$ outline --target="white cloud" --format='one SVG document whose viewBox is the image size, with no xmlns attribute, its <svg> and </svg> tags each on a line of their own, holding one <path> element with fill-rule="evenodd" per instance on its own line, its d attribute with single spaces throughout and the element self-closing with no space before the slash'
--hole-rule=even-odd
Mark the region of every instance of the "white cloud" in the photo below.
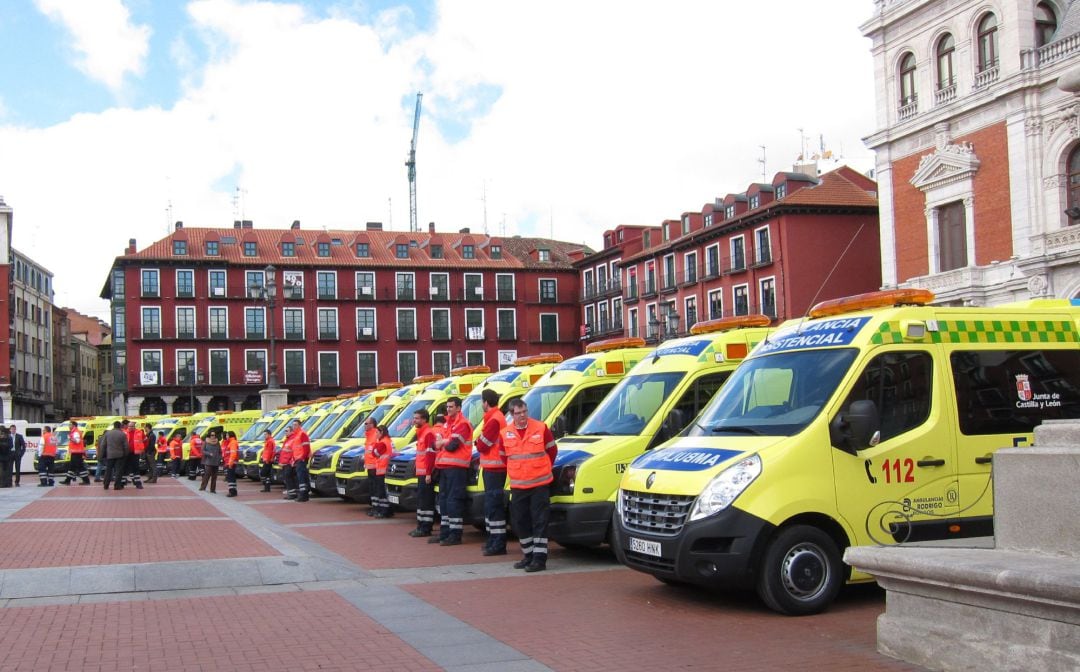
<svg viewBox="0 0 1080 672">
<path fill-rule="evenodd" d="M 130 13 L 121 0 L 34 0 L 38 9 L 53 21 L 61 23 L 70 33 L 74 41 L 72 47 L 78 54 L 76 65 L 84 74 L 102 83 L 115 92 L 120 90 L 127 74 L 141 75 L 144 71 L 151 29 L 146 25 L 132 25 Z"/>
<path fill-rule="evenodd" d="M 417 167 L 420 227 L 433 220 L 441 230 L 482 229 L 486 208 L 490 231 L 548 235 L 600 247 L 602 231 L 622 223 L 656 224 L 761 179 L 760 144 L 768 146 L 767 176 L 790 167 L 801 146 L 798 128 L 847 154 L 860 169 L 873 165 L 859 138 L 874 130 L 872 63 L 868 44 L 856 27 L 872 10 L 864 0 L 832 2 L 686 3 L 599 2 L 568 5 L 497 1 L 440 3 L 433 33 L 393 29 L 393 12 L 382 12 L 367 26 L 339 13 L 320 19 L 290 4 L 202 0 L 189 3 L 185 40 L 201 40 L 210 59 L 199 64 L 189 43 L 172 42 L 173 55 L 184 59 L 185 90 L 172 109 L 118 109 L 80 115 L 48 129 L 23 129 L 0 125 L 0 186 L 16 214 L 15 245 L 56 272 L 58 301 L 76 305 L 103 285 L 112 260 L 133 236 L 142 248 L 168 231 L 166 203 L 187 226 L 230 226 L 235 176 L 246 193 L 244 215 L 261 228 L 283 228 L 297 218 L 305 229 L 362 227 L 365 221 L 381 221 L 400 231 L 408 227 L 408 190 L 405 166 L 416 90 L 424 92 Z M 463 139 L 445 139 L 433 119 L 458 119 L 473 105 L 476 90 L 498 90 L 501 96 Z"/>
</svg>

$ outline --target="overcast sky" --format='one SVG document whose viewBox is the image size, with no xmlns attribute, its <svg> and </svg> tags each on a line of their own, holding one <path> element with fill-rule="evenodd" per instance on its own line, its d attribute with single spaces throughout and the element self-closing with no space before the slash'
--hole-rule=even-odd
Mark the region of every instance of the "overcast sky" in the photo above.
<svg viewBox="0 0 1080 672">
<path fill-rule="evenodd" d="M 97 297 L 114 259 L 134 237 L 140 249 L 165 236 L 177 219 L 189 226 L 229 226 L 237 218 L 253 219 L 256 228 L 284 228 L 299 218 L 304 229 L 357 229 L 372 220 L 399 231 L 409 227 L 406 167 L 417 92 L 424 92 L 417 153 L 418 212 L 422 230 L 433 220 L 440 229 L 548 236 L 601 247 L 601 231 L 623 223 L 654 225 L 761 179 L 763 152 L 767 177 L 790 168 L 798 153 L 827 149 L 864 172 L 874 161 L 859 139 L 874 130 L 872 59 L 858 28 L 873 12 L 871 0 L 720 2 L 443 0 L 397 3 L 390 0 L 249 2 L 240 0 L 5 0 L 0 17 L 0 194 L 15 211 L 14 246 L 55 273 L 56 302 L 105 317 L 108 305 Z"/>
</svg>

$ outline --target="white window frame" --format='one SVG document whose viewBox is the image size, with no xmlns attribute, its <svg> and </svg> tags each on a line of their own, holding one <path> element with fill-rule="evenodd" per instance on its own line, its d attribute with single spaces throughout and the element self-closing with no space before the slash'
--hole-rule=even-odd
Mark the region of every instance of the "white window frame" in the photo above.
<svg viewBox="0 0 1080 672">
<path fill-rule="evenodd" d="M 188 268 L 180 268 L 175 271 L 174 281 L 175 293 L 177 298 L 187 298 L 194 299 L 196 295 L 196 281 L 195 279 L 196 275 L 194 269 Z M 189 273 L 191 276 L 191 287 L 192 289 L 190 297 L 180 297 L 179 292 L 179 278 L 181 273 Z"/>
<path fill-rule="evenodd" d="M 747 306 L 745 315 L 750 314 L 750 300 L 751 296 L 749 293 L 749 283 L 742 283 L 732 286 L 732 297 L 733 315 L 737 316 L 741 315 L 736 312 L 738 310 L 737 291 L 739 288 L 743 288 L 745 292 Z"/>
<path fill-rule="evenodd" d="M 732 236 L 729 240 L 729 255 L 730 268 L 734 271 L 745 270 L 747 267 L 747 258 L 745 240 L 745 236 L 741 234 L 736 236 Z M 741 241 L 742 253 L 743 260 L 741 266 L 737 267 L 735 265 L 735 255 L 734 253 L 736 240 Z"/>
<path fill-rule="evenodd" d="M 662 266 L 664 283 L 660 286 L 665 289 L 669 288 L 676 287 L 678 283 L 677 276 L 677 270 L 675 262 L 675 256 L 673 253 L 665 255 L 662 259 Z M 669 267 L 670 268 L 671 284 L 667 284 Z"/>
<path fill-rule="evenodd" d="M 445 312 L 447 315 L 447 330 L 448 334 L 447 339 L 439 339 L 440 342 L 453 339 L 452 318 L 452 311 L 447 307 L 434 307 L 430 309 L 430 315 L 429 313 L 431 335 L 433 342 L 435 339 L 434 329 L 435 323 L 434 316 L 436 312 Z"/>
<path fill-rule="evenodd" d="M 463 273 L 463 296 L 464 300 L 468 301 L 483 300 L 484 290 L 484 275 L 481 273 L 467 273 Z M 470 276 L 478 276 L 480 280 L 479 286 L 474 289 L 473 296 L 467 296 L 467 290 Z M 475 289 L 480 289 L 479 293 L 475 292 Z"/>
<path fill-rule="evenodd" d="M 282 332 L 282 339 L 287 342 L 294 340 L 287 338 L 285 315 L 286 311 L 299 311 L 300 315 L 300 321 L 301 327 L 300 340 L 306 340 L 306 320 L 305 309 L 302 307 L 283 307 L 282 312 L 281 324 Z"/>
<path fill-rule="evenodd" d="M 559 343 L 561 334 L 559 320 L 559 314 L 556 312 L 542 312 L 538 314 L 538 340 L 544 343 Z M 543 321 L 545 316 L 553 316 L 555 319 L 555 341 L 543 341 Z"/>
<path fill-rule="evenodd" d="M 596 314 L 597 312 L 593 304 L 589 304 L 584 307 L 584 318 L 585 324 L 593 327 L 597 327 Z"/>
<path fill-rule="evenodd" d="M 371 307 L 360 307 L 356 309 L 356 319 L 357 337 L 358 341 L 365 342 L 371 340 L 377 341 L 378 337 L 378 322 L 376 309 Z M 371 334 L 360 334 L 361 325 L 360 314 L 363 312 L 370 312 L 372 316 Z"/>
<path fill-rule="evenodd" d="M 769 249 L 770 257 L 768 261 L 772 261 L 772 255 L 771 234 L 770 227 L 767 225 L 754 229 L 755 262 L 759 264 L 766 262 L 761 255 L 760 234 L 763 230 L 766 234 L 765 236 Z"/>
<path fill-rule="evenodd" d="M 358 300 L 375 300 L 376 291 L 375 287 L 376 275 L 374 271 L 357 271 L 355 274 L 355 282 L 356 296 Z M 370 286 L 365 286 L 362 282 L 363 276 L 370 276 L 371 280 Z"/>
<path fill-rule="evenodd" d="M 759 311 L 763 314 L 769 314 L 764 312 L 764 303 L 763 299 L 764 293 L 764 284 L 768 282 L 772 282 L 773 304 L 774 313 L 778 313 L 777 303 L 776 282 L 775 275 L 759 278 L 757 282 L 758 286 L 758 305 Z M 771 317 L 778 317 L 775 314 Z"/>
<path fill-rule="evenodd" d="M 244 270 L 244 295 L 248 298 L 259 298 L 251 289 L 251 286 L 256 284 L 260 287 L 265 288 L 266 285 L 265 272 L 261 270 Z M 254 277 L 258 276 L 260 279 L 258 283 L 250 282 L 249 279 Z"/>
<path fill-rule="evenodd" d="M 263 353 L 264 364 L 263 377 L 263 385 L 267 384 L 270 361 L 269 355 L 266 348 L 246 348 L 243 350 L 244 356 L 244 370 L 246 374 L 249 353 L 256 353 L 260 352 Z"/>
<path fill-rule="evenodd" d="M 696 281 L 699 279 L 697 259 L 698 254 L 696 250 L 687 252 L 683 256 L 683 260 L 684 282 L 691 282 L 691 269 L 693 273 L 693 280 Z"/>
<path fill-rule="evenodd" d="M 210 300 L 227 298 L 228 294 L 228 274 L 227 269 L 215 268 L 207 270 L 207 295 Z M 224 277 L 224 284 L 219 288 L 213 287 L 211 278 L 214 273 L 221 273 Z M 220 293 L 215 293 L 215 289 L 220 289 Z M 244 292 L 246 296 L 247 291 L 246 286 Z"/>
<path fill-rule="evenodd" d="M 211 314 L 212 310 L 225 310 L 225 339 L 229 338 L 229 306 L 208 305 L 207 308 L 208 339 L 212 335 L 211 328 L 212 323 Z"/>
<path fill-rule="evenodd" d="M 160 268 L 140 268 L 140 298 L 161 298 L 162 293 Z M 146 294 L 146 290 L 143 284 L 144 279 L 142 274 L 146 272 L 151 272 L 157 275 L 157 290 L 156 294 L 150 295 Z"/>
<path fill-rule="evenodd" d="M 708 319 L 721 319 L 724 315 L 723 309 L 724 307 L 724 292 L 723 288 L 712 289 L 707 293 Z M 714 297 L 718 297 L 720 306 L 719 314 L 713 317 L 712 307 L 714 303 Z"/>
<path fill-rule="evenodd" d="M 396 340 L 408 340 L 406 341 L 418 340 L 418 328 L 419 326 L 416 317 L 416 308 L 396 308 L 395 315 L 395 330 Z M 407 338 L 403 339 L 400 332 L 400 315 L 403 312 L 411 312 L 413 316 L 414 328 L 414 332 L 412 338 Z"/>
<path fill-rule="evenodd" d="M 361 355 L 370 355 L 374 360 L 374 374 L 375 384 L 378 384 L 379 380 L 378 369 L 379 371 L 379 362 L 378 351 L 372 350 L 357 350 L 355 360 L 354 358 L 356 369 L 356 379 L 359 386 L 360 382 L 360 371 L 359 360 Z"/>
<path fill-rule="evenodd" d="M 433 350 L 431 354 L 431 370 L 433 374 L 437 372 L 435 359 L 436 355 L 441 354 L 446 355 L 448 363 L 448 371 L 453 368 L 453 358 L 452 351 L 448 350 Z"/>
<path fill-rule="evenodd" d="M 190 353 L 194 362 L 194 371 L 197 379 L 198 371 L 199 367 L 198 362 L 198 353 L 196 349 L 192 348 L 179 348 L 174 351 L 174 370 L 176 373 L 176 386 L 189 387 L 190 383 L 180 384 L 181 374 L 180 357 L 181 353 Z"/>
<path fill-rule="evenodd" d="M 593 282 L 595 275 L 594 270 L 590 268 L 591 269 L 585 269 L 582 273 L 582 278 L 583 284 L 586 289 L 587 293 L 586 295 L 591 295 L 597 292 L 597 288 Z"/>
<path fill-rule="evenodd" d="M 508 277 L 512 280 L 510 284 L 511 290 L 511 295 L 510 300 L 516 300 L 516 276 L 512 273 L 495 273 L 495 283 L 496 299 L 499 299 L 498 293 L 499 289 L 499 277 Z"/>
<path fill-rule="evenodd" d="M 140 328 L 139 332 L 142 339 L 151 339 L 152 337 L 147 335 L 146 328 L 146 321 L 144 311 L 148 310 L 157 311 L 158 332 L 157 339 L 159 340 L 163 338 L 162 310 L 160 306 L 140 306 Z"/>
<path fill-rule="evenodd" d="M 140 374 L 144 371 L 143 367 L 146 353 L 157 353 L 160 369 L 158 372 L 158 381 L 156 385 L 160 386 L 164 385 L 164 365 L 163 350 L 158 348 L 151 348 L 149 349 L 140 349 L 140 356 L 139 360 L 140 368 Z M 142 384 L 140 379 L 140 385 Z"/>
<path fill-rule="evenodd" d="M 722 255 L 720 251 L 720 244 L 716 243 L 705 247 L 704 257 L 705 261 L 705 277 L 711 278 L 718 277 L 722 274 Z M 712 273 L 709 267 L 709 250 L 713 249 L 715 249 L 716 253 L 716 260 L 715 273 Z"/>
<path fill-rule="evenodd" d="M 197 338 L 197 308 L 193 305 L 177 305 L 174 309 L 174 329 L 176 338 L 180 340 L 180 323 L 179 314 L 181 310 L 187 310 L 191 311 L 192 325 L 192 334 L 191 338 Z"/>
<path fill-rule="evenodd" d="M 543 277 L 538 279 L 538 302 L 544 304 L 542 288 L 544 282 L 547 281 L 553 282 L 555 287 L 554 300 L 549 303 L 558 303 L 558 282 L 557 278 Z"/>
<path fill-rule="evenodd" d="M 413 366 L 415 373 L 414 375 L 420 375 L 418 353 L 416 350 L 398 350 L 396 353 L 396 367 L 397 379 L 404 384 L 408 384 L 412 382 L 411 380 L 406 380 L 402 377 L 401 364 L 401 359 L 402 355 L 411 355 L 413 359 Z"/>
<path fill-rule="evenodd" d="M 486 365 L 486 350 L 465 350 L 465 366 L 482 366 Z M 480 361 L 479 364 L 469 362 L 470 355 L 476 355 L 479 354 Z"/>
<path fill-rule="evenodd" d="M 504 312 L 508 312 L 512 314 L 513 318 L 513 334 L 512 336 L 513 340 L 517 340 L 516 308 L 498 308 L 496 312 L 496 339 L 499 339 L 499 334 L 498 332 L 501 321 L 498 316 Z"/>
<path fill-rule="evenodd" d="M 399 271 L 395 273 L 394 300 L 416 300 L 416 289 L 415 272 L 403 272 Z M 408 298 L 400 298 L 398 294 L 399 290 L 399 278 L 402 276 L 410 276 L 411 278 L 412 296 Z"/>
<path fill-rule="evenodd" d="M 244 306 L 244 323 L 243 330 L 245 339 L 249 339 L 247 324 L 247 315 L 249 310 L 254 310 L 261 311 L 263 316 L 263 330 L 261 338 L 266 339 L 269 326 L 267 322 L 267 310 L 265 306 Z"/>
<path fill-rule="evenodd" d="M 318 340 L 340 340 L 340 327 L 339 316 L 337 307 L 317 307 L 317 330 Z M 334 332 L 333 336 L 324 336 L 321 326 L 322 322 L 322 314 L 325 312 L 333 312 L 333 318 Z"/>
<path fill-rule="evenodd" d="M 464 319 L 465 341 L 482 341 L 486 339 L 486 329 L 485 312 L 483 308 L 464 308 Z M 479 313 L 481 318 L 480 323 L 480 327 L 481 333 L 479 337 L 473 337 L 470 331 L 469 320 L 470 313 Z"/>
<path fill-rule="evenodd" d="M 448 300 L 450 290 L 449 273 L 445 272 L 431 272 L 429 275 L 429 297 L 437 297 L 441 300 Z M 445 278 L 445 288 L 438 288 L 433 280 L 437 277 Z M 445 293 L 437 292 L 438 289 L 444 289 Z M 396 296 L 396 283 L 395 285 L 395 298 Z"/>
<path fill-rule="evenodd" d="M 637 307 L 628 308 L 628 317 L 626 326 L 628 335 L 631 337 L 637 337 L 640 332 L 638 321 L 638 314 L 639 312 Z"/>
<path fill-rule="evenodd" d="M 684 328 L 687 332 L 692 325 L 689 322 L 689 307 L 690 303 L 694 303 L 696 318 L 695 323 L 701 321 L 700 307 L 696 305 L 697 295 L 691 295 L 683 298 L 683 309 L 682 316 Z"/>
<path fill-rule="evenodd" d="M 339 286 L 338 282 L 337 271 L 331 271 L 322 270 L 316 271 L 315 294 L 316 300 L 337 300 L 339 293 Z M 328 275 L 333 278 L 333 296 L 322 296 L 320 289 L 320 278 L 325 275 Z M 340 378 L 340 369 L 339 371 L 339 380 Z"/>
<path fill-rule="evenodd" d="M 340 356 L 339 352 L 331 350 L 320 350 L 317 353 L 318 378 L 320 387 L 341 387 L 341 379 Z M 334 360 L 334 367 L 336 379 L 333 385 L 328 385 L 323 379 L 322 360 L 324 355 L 332 355 Z"/>
<path fill-rule="evenodd" d="M 229 348 L 210 348 L 208 351 L 206 384 L 213 384 L 213 370 L 212 368 L 214 359 L 213 354 L 219 352 L 226 352 L 225 363 L 225 384 L 231 384 L 231 352 Z"/>
</svg>

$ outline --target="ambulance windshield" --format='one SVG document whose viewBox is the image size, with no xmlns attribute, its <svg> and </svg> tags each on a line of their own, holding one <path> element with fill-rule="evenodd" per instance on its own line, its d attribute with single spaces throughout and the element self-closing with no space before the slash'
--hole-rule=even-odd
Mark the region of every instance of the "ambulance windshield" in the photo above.
<svg viewBox="0 0 1080 672">
<path fill-rule="evenodd" d="M 620 382 L 586 420 L 578 431 L 578 435 L 614 435 L 623 436 L 640 435 L 661 406 L 672 394 L 686 373 L 681 371 L 672 372 L 629 375 Z"/>
<path fill-rule="evenodd" d="M 788 352 L 751 358 L 741 364 L 688 430 L 689 436 L 713 436 L 727 434 L 740 434 L 788 436 L 798 433 L 814 419 L 833 394 L 859 352 L 853 348 Z"/>
<path fill-rule="evenodd" d="M 690 436 L 714 436 L 718 434 L 757 434 L 773 436 L 790 436 L 801 431 L 817 416 L 851 366 L 859 351 L 848 348 L 841 350 L 804 350 L 767 355 L 747 360 L 740 365 L 687 431 Z"/>
</svg>

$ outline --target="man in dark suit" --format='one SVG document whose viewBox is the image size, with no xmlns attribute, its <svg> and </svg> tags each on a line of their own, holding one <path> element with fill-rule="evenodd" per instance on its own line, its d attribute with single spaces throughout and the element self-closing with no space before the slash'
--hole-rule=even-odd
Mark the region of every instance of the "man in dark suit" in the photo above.
<svg viewBox="0 0 1080 672">
<path fill-rule="evenodd" d="M 10 425 L 9 429 L 14 453 L 13 472 L 14 486 L 20 487 L 20 481 L 21 463 L 26 451 L 26 445 L 24 436 L 17 433 L 17 429 L 15 425 Z"/>
</svg>

